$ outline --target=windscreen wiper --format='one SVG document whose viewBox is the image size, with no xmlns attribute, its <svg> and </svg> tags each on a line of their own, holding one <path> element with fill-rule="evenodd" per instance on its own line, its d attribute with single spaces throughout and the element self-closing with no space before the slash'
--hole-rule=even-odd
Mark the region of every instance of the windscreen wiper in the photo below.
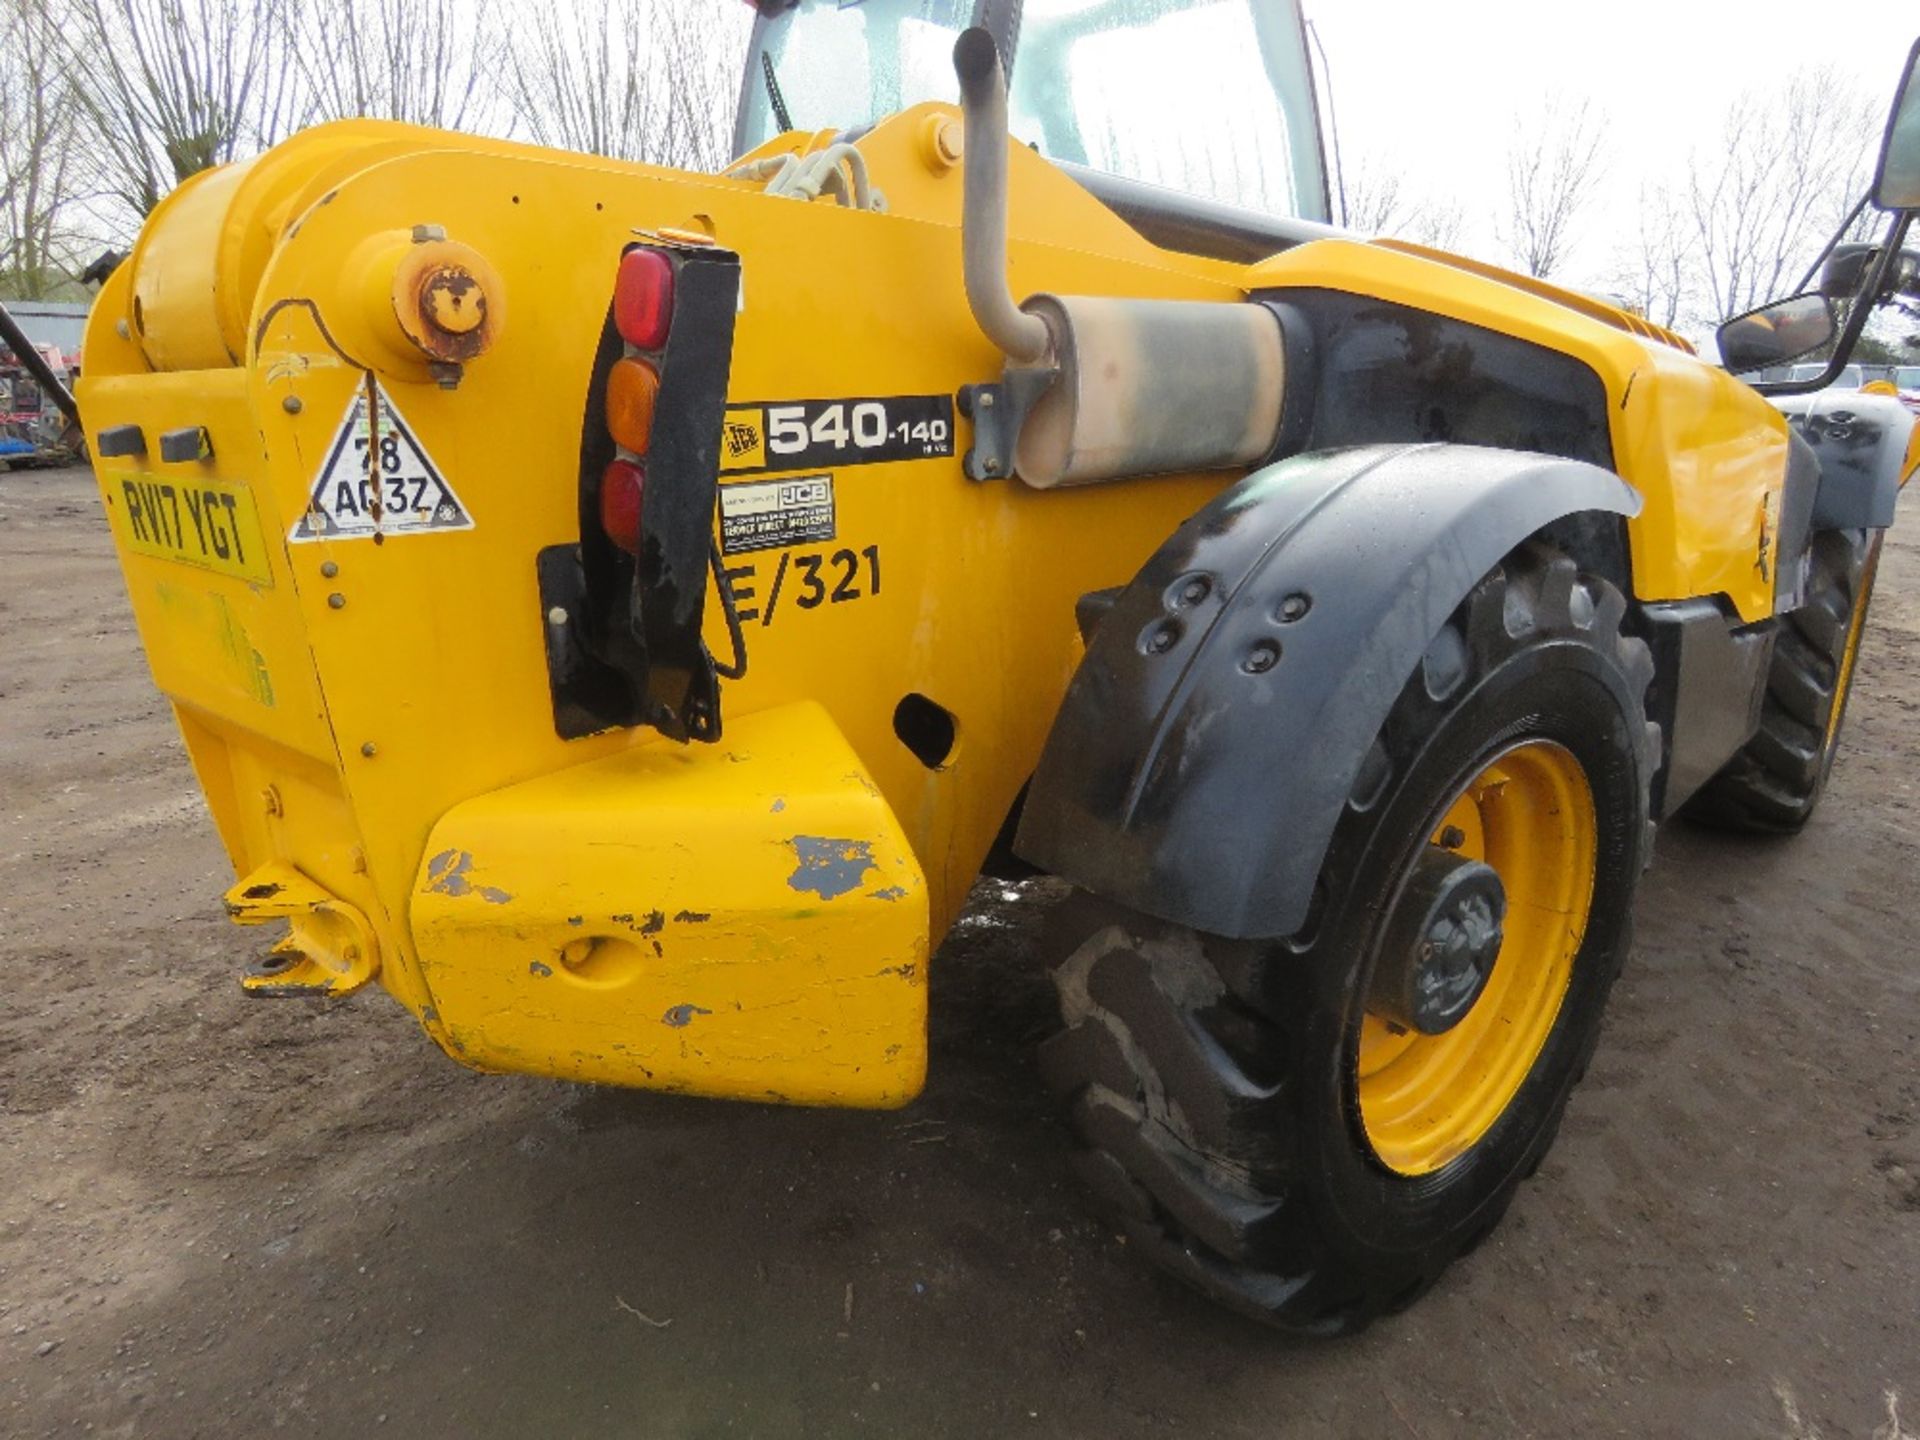
<svg viewBox="0 0 1920 1440">
<path fill-rule="evenodd" d="M 776 77 L 774 65 L 769 53 L 762 51 L 760 59 L 766 93 L 780 133 L 785 133 L 794 129 Z"/>
</svg>

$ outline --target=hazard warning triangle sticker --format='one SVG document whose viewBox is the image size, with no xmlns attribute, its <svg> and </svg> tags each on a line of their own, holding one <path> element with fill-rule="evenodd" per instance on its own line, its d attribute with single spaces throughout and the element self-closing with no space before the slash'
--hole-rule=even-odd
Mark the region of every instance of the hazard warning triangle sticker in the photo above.
<svg viewBox="0 0 1920 1440">
<path fill-rule="evenodd" d="M 290 532 L 289 540 L 296 542 L 473 529 L 473 519 L 378 381 L 370 376 L 350 403 L 311 490 L 308 505 Z"/>
</svg>

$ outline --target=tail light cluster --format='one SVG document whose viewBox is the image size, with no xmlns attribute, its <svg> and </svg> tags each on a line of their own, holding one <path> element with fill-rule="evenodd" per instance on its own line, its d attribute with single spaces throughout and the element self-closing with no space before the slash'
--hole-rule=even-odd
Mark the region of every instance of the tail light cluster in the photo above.
<svg viewBox="0 0 1920 1440">
<path fill-rule="evenodd" d="M 649 449 L 661 385 L 659 365 L 671 331 L 675 282 L 674 264 L 665 251 L 644 247 L 633 247 L 622 256 L 617 275 L 613 308 L 614 326 L 625 351 L 608 372 L 604 402 L 606 425 L 619 451 L 602 474 L 599 491 L 600 522 L 608 539 L 629 555 L 638 555 L 646 480 L 645 458 Z"/>
<path fill-rule="evenodd" d="M 712 740 L 720 735 L 717 669 L 702 639 L 722 429 L 739 289 L 738 256 L 715 245 L 650 239 L 621 253 L 588 389 L 580 453 L 580 542 L 542 551 L 539 569 L 556 727 L 567 739 L 619 726 L 651 724 L 674 738 Z"/>
</svg>

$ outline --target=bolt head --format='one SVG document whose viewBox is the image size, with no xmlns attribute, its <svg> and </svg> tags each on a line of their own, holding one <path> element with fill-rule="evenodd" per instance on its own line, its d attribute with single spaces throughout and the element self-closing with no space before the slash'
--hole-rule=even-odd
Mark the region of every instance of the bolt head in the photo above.
<svg viewBox="0 0 1920 1440">
<path fill-rule="evenodd" d="M 336 610 L 344 608 L 347 602 L 343 593 L 333 592 L 327 596 L 327 603 L 329 607 Z"/>
<path fill-rule="evenodd" d="M 1181 637 L 1182 629 L 1178 622 L 1171 620 L 1164 620 L 1147 631 L 1141 643 L 1146 653 L 1155 655 L 1167 653 L 1176 645 Z"/>
<path fill-rule="evenodd" d="M 282 407 L 285 412 L 291 414 L 299 414 L 303 408 L 303 401 L 296 395 L 288 395 L 283 398 Z"/>
<path fill-rule="evenodd" d="M 1264 639 L 1255 643 L 1250 649 L 1242 662 L 1242 670 L 1249 674 L 1262 674 L 1272 669 L 1281 657 L 1281 648 L 1275 640 Z"/>
<path fill-rule="evenodd" d="M 363 743 L 359 750 L 364 758 L 373 758 L 378 753 L 376 743 L 369 741 Z"/>
<path fill-rule="evenodd" d="M 550 624 L 556 627 L 561 627 L 567 625 L 569 618 L 568 612 L 564 607 L 556 605 L 550 608 L 547 614 L 547 619 Z"/>
</svg>

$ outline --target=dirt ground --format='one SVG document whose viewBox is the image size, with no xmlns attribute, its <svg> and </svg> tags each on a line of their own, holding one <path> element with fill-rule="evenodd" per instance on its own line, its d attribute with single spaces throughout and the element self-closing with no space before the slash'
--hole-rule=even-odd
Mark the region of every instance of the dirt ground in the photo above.
<svg viewBox="0 0 1920 1440">
<path fill-rule="evenodd" d="M 1046 904 L 1040 887 L 989 885 L 933 965 L 933 1079 L 923 1100 L 902 1114 L 808 1112 L 691 1101 L 461 1071 L 378 993 L 328 1005 L 244 1000 L 234 979 L 253 943 L 219 916 L 228 871 L 165 708 L 149 682 L 90 482 L 73 471 L 0 476 L 0 1434 L 169 1436 L 722 1436 L 1888 1436 L 1891 1391 L 1920 1433 L 1920 810 L 1920 534 L 1891 544 L 1860 666 L 1848 745 L 1821 817 L 1793 843 L 1749 843 L 1672 826 L 1641 896 L 1637 953 L 1616 993 L 1602 1047 L 1555 1150 L 1497 1235 L 1411 1312 L 1347 1343 L 1295 1345 L 1218 1311 L 1143 1267 L 1091 1212 L 1066 1166 L 1067 1135 L 1040 1094 L 1031 1053 L 1051 1005 L 1031 946 Z"/>
</svg>

